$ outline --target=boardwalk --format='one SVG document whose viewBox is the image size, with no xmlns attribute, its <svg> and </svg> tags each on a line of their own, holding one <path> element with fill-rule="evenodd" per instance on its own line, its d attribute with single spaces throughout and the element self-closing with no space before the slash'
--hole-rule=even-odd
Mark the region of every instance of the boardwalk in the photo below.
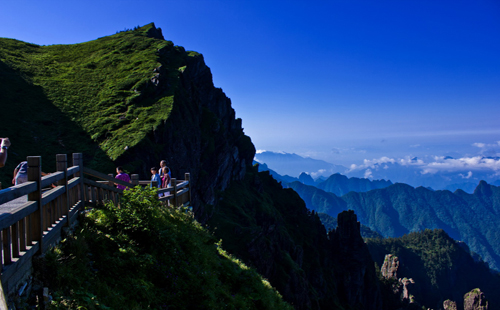
<svg viewBox="0 0 500 310">
<path fill-rule="evenodd" d="M 17 209 L 28 202 L 28 196 L 26 195 L 22 197 L 21 197 L 3 204 L 0 204 L 0 215 L 6 213 L 13 213 L 11 212 Z"/>
<path fill-rule="evenodd" d="M 44 253 L 51 247 L 60 241 L 63 228 L 69 228 L 76 222 L 78 215 L 86 206 L 94 207 L 107 201 L 118 203 L 123 190 L 116 188 L 115 184 L 120 184 L 130 188 L 139 185 L 148 186 L 151 181 L 139 181 L 137 174 L 132 176 L 131 184 L 116 179 L 112 176 L 88 168 L 83 166 L 82 153 L 73 154 L 72 162 L 69 166 L 66 153 L 56 155 L 57 171 L 49 175 L 42 177 L 41 156 L 28 156 L 28 182 L 0 190 L 0 251 L 1 282 L 4 295 L 15 294 L 16 290 L 31 276 L 32 256 Z M 171 179 L 171 187 L 158 190 L 158 194 L 168 192 L 171 194 L 158 199 L 162 201 L 169 201 L 171 206 L 189 205 L 191 201 L 191 192 L 190 175 L 186 172 L 184 180 Z M 0 296 L 0 309 L 2 296 Z"/>
</svg>

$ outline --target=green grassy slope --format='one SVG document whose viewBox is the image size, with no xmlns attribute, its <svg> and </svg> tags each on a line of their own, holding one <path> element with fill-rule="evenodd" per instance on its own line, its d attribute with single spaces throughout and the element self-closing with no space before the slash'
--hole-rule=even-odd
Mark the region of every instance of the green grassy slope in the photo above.
<svg viewBox="0 0 500 310">
<path fill-rule="evenodd" d="M 137 144 L 170 115 L 175 89 L 186 58 L 197 53 L 186 53 L 182 47 L 174 46 L 172 42 L 152 37 L 151 30 L 156 28 L 151 24 L 132 31 L 123 32 L 80 44 L 40 46 L 11 39 L 0 38 L 0 107 L 2 111 L 1 137 L 9 136 L 13 142 L 8 170 L 28 155 L 46 155 L 46 151 L 68 153 L 75 151 L 85 152 L 89 158 L 86 162 L 96 168 L 95 163 L 110 166 L 111 161 L 115 160 L 129 148 Z M 159 71 L 166 87 L 159 89 L 156 85 Z M 9 181 L 4 177 L 3 182 Z"/>
<path fill-rule="evenodd" d="M 37 279 L 50 289 L 53 299 L 51 308 L 58 309 L 293 309 L 283 301 L 277 291 L 255 271 L 227 253 L 212 235 L 193 219 L 192 214 L 183 210 L 175 210 L 158 202 L 155 190 L 138 188 L 125 192 L 119 208 L 111 204 L 88 213 L 76 234 L 66 239 L 36 264 Z"/>
<path fill-rule="evenodd" d="M 224 247 L 246 262 L 250 262 L 261 274 L 265 275 L 284 297 L 288 301 L 300 309 L 343 309 L 338 297 L 337 284 L 334 273 L 339 267 L 334 261 L 330 251 L 331 247 L 326 236 L 326 232 L 316 213 L 307 211 L 304 204 L 292 189 L 284 189 L 266 172 L 259 172 L 255 166 L 242 181 L 233 183 L 224 193 L 221 203 L 215 208 L 213 216 L 208 223 L 217 237 L 223 240 Z"/>
<path fill-rule="evenodd" d="M 160 97 L 153 97 L 147 100 L 141 100 L 145 94 L 154 93 L 154 84 L 151 80 L 156 74 L 155 69 L 161 66 L 160 57 L 168 58 L 169 68 L 160 68 L 167 71 L 170 84 L 175 86 L 178 75 L 178 70 L 182 70 L 183 57 L 186 53 L 182 47 L 175 47 L 171 42 L 148 37 L 148 31 L 154 26 L 151 24 L 133 31 L 122 32 L 114 35 L 83 43 L 71 45 L 38 46 L 10 39 L 2 39 L 0 43 L 0 61 L 13 70 L 31 87 L 40 87 L 46 98 L 86 131 L 101 147 L 112 160 L 123 154 L 125 146 L 134 146 L 153 128 L 168 117 L 172 104 L 173 92 L 162 92 Z"/>
</svg>

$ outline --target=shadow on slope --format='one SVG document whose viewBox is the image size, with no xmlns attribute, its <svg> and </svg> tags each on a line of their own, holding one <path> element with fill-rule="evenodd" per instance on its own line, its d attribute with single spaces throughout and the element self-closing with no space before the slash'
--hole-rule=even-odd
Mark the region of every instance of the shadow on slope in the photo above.
<svg viewBox="0 0 500 310">
<path fill-rule="evenodd" d="M 56 107 L 52 103 L 46 96 L 42 88 L 34 85 L 30 82 L 30 77 L 22 72 L 14 70 L 4 62 L 0 61 L 0 108 L 1 112 L 0 133 L 1 137 L 9 137 L 13 145 L 9 150 L 8 160 L 0 179 L 4 187 L 10 186 L 12 178 L 12 172 L 19 162 L 26 160 L 26 156 L 42 156 L 42 170 L 46 172 L 55 171 L 55 154 L 68 154 L 68 159 L 71 160 L 71 153 L 78 152 L 84 154 L 84 164 L 98 170 L 113 171 L 114 166 L 109 158 L 78 124 L 72 121 Z"/>
</svg>

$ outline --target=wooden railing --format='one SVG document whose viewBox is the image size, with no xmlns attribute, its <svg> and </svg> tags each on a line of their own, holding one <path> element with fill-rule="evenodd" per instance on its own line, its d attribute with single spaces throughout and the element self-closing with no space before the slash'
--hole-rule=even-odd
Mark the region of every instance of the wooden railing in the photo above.
<svg viewBox="0 0 500 310">
<path fill-rule="evenodd" d="M 42 254 L 60 240 L 62 228 L 71 226 L 75 221 L 79 211 L 83 209 L 85 205 L 95 206 L 110 201 L 118 203 L 123 190 L 116 188 L 114 184 L 119 184 L 129 187 L 140 185 L 150 185 L 151 181 L 140 181 L 137 175 L 132 175 L 131 184 L 117 179 L 112 176 L 84 167 L 81 153 L 75 153 L 72 159 L 72 166 L 68 167 L 66 154 L 60 154 L 56 156 L 57 166 L 57 172 L 42 177 L 42 167 L 41 156 L 28 156 L 28 182 L 0 190 L 0 205 L 8 203 L 16 199 L 23 199 L 27 198 L 26 202 L 0 215 L 0 228 L 2 245 L 0 254 L 1 280 L 4 292 L 12 293 L 16 288 L 31 272 L 31 258 L 36 254 Z M 171 206 L 178 206 L 190 203 L 190 175 L 186 172 L 184 181 L 172 179 L 170 188 L 158 190 L 158 193 L 169 193 L 158 199 L 161 201 L 169 201 Z M 87 175 L 99 181 L 95 181 L 83 176 Z"/>
</svg>

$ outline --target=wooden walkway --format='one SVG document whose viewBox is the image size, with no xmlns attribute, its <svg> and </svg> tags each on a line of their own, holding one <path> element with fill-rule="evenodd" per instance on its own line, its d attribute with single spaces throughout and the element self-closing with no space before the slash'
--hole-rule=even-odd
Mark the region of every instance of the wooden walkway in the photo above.
<svg viewBox="0 0 500 310">
<path fill-rule="evenodd" d="M 0 256 L 1 282 L 5 295 L 14 294 L 18 288 L 31 274 L 33 256 L 44 253 L 61 240 L 61 234 L 64 227 L 71 227 L 75 222 L 79 213 L 86 206 L 96 206 L 110 200 L 117 204 L 124 190 L 116 189 L 115 184 L 120 184 L 130 188 L 139 185 L 150 185 L 151 181 L 140 181 L 137 175 L 132 175 L 131 184 L 117 179 L 112 176 L 84 167 L 81 152 L 73 155 L 72 165 L 68 167 L 67 154 L 60 154 L 56 156 L 57 164 L 57 172 L 42 177 L 41 170 L 42 159 L 38 156 L 28 156 L 28 182 L 0 190 Z M 160 201 L 169 201 L 171 206 L 189 205 L 191 200 L 190 175 L 186 172 L 184 180 L 171 179 L 171 187 L 158 190 L 159 194 L 169 192 L 169 195 L 159 198 Z"/>
<path fill-rule="evenodd" d="M 28 195 L 21 197 L 8 202 L 0 205 L 0 216 L 4 213 L 10 213 L 14 210 L 18 208 L 24 204 L 27 203 L 28 199 Z"/>
</svg>

